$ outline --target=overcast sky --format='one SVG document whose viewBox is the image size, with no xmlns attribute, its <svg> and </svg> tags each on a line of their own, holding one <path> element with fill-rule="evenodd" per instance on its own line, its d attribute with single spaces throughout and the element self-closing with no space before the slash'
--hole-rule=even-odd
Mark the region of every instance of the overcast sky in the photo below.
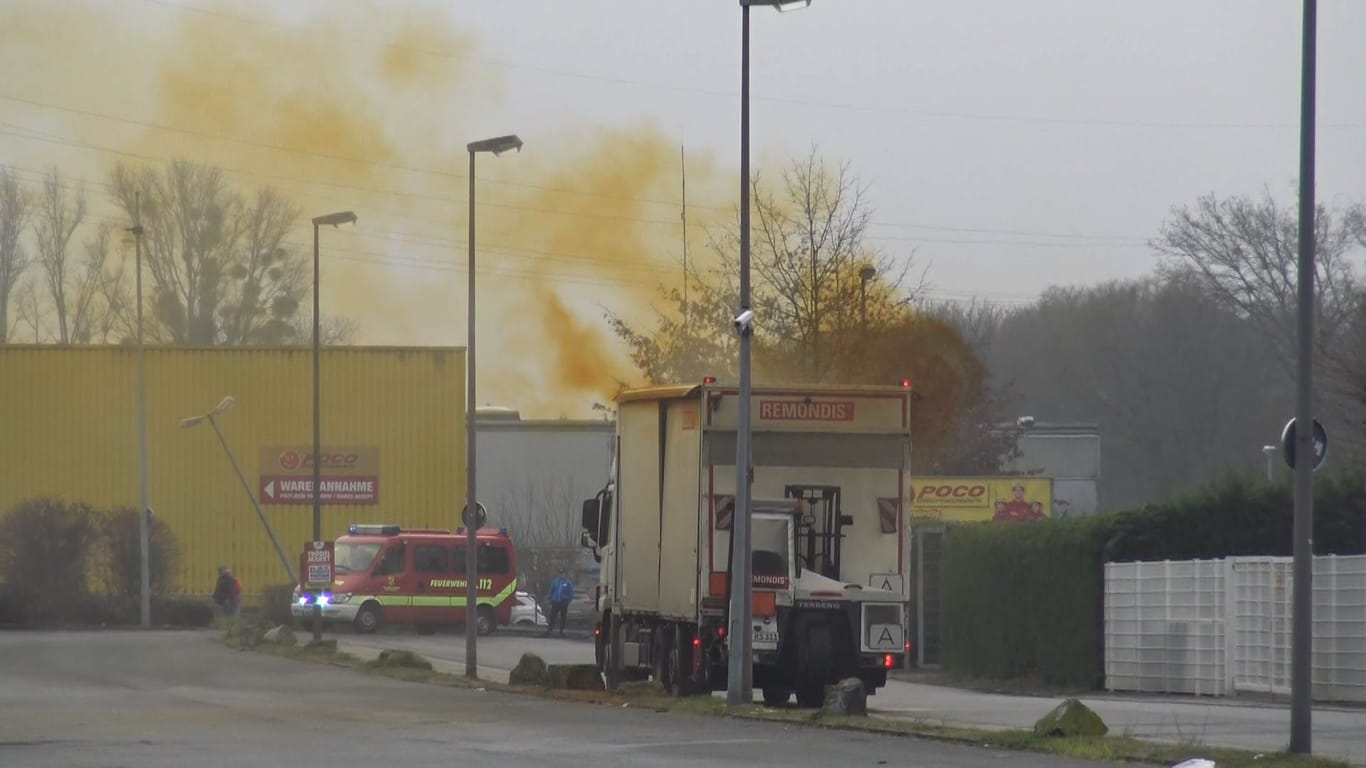
<svg viewBox="0 0 1366 768">
<path fill-rule="evenodd" d="M 1054 283 L 1090 282 L 1147 272 L 1154 262 L 1143 242 L 1155 234 L 1170 207 L 1206 194 L 1258 194 L 1264 189 L 1293 206 L 1297 173 L 1301 6 L 1292 0 L 818 0 L 801 12 L 752 11 L 752 148 L 763 156 L 799 153 L 812 141 L 833 158 L 846 159 L 870 185 L 882 247 L 899 254 L 914 246 L 923 263 L 932 262 L 931 280 L 944 294 L 1013 298 L 1029 296 Z M 693 150 L 713 150 L 738 166 L 739 12 L 736 1 L 650 2 L 454 3 L 452 13 L 475 25 L 490 59 L 559 72 L 507 69 L 508 99 L 488 126 L 511 125 L 533 136 L 567 120 L 612 125 L 649 116 Z M 1366 198 L 1366 2 L 1326 0 L 1319 3 L 1319 197 L 1326 201 Z"/>
<path fill-rule="evenodd" d="M 485 232 L 497 261 L 488 296 L 511 306 L 545 299 L 517 281 L 549 281 L 581 322 L 601 327 L 601 306 L 616 308 L 621 276 L 595 275 L 590 262 L 622 240 L 630 250 L 654 250 L 678 219 L 676 166 L 651 167 L 650 183 L 625 187 L 636 207 L 619 217 L 654 227 L 654 235 L 614 234 L 610 183 L 611 137 L 649 133 L 649 142 L 689 156 L 690 204 L 733 203 L 738 188 L 740 11 L 736 0 L 329 1 L 91 0 L 60 5 L 42 0 L 0 0 L 0 158 L 30 182 L 48 165 L 99 183 L 115 160 L 155 160 L 187 152 L 296 190 L 308 215 L 342 204 L 362 215 L 357 231 L 328 237 L 331 245 L 367 237 L 365 249 L 343 251 L 324 287 L 324 301 L 362 322 L 364 343 L 464 343 L 464 142 L 515 131 L 527 142 L 522 155 L 480 162 L 492 211 Z M 1020 304 L 1054 284 L 1082 284 L 1149 273 L 1156 261 L 1147 246 L 1171 208 L 1205 195 L 1271 195 L 1293 207 L 1298 154 L 1300 2 L 1288 0 L 817 0 L 799 12 L 752 11 L 751 138 L 756 168 L 769 169 L 815 145 L 830 162 L 846 162 L 868 186 L 877 248 L 927 268 L 933 296 Z M 1366 199 L 1366 1 L 1320 0 L 1318 198 L 1328 204 Z M 357 179 L 318 158 L 304 168 L 297 136 L 270 122 L 283 107 L 321 93 L 365 127 L 406 177 Z M 367 44 L 380 45 L 398 29 L 408 29 L 399 47 L 428 57 L 456 82 L 416 79 L 396 88 L 356 68 Z M 533 238 L 523 231 L 579 205 L 567 197 L 528 203 L 517 189 L 596 194 L 597 230 L 584 236 L 559 223 Z M 247 104 L 228 115 L 212 105 L 177 111 L 166 104 L 176 70 L 200 69 L 190 88 Z M 340 138 L 320 151 L 327 157 L 366 155 L 372 143 Z M 504 361 L 524 379 L 547 375 L 536 363 Z M 666 266 L 631 274 L 635 289 L 652 281 Z M 185 31 L 192 23 L 216 38 L 202 44 Z M 382 188 L 383 199 L 359 199 L 355 190 Z M 118 213 L 99 200 L 96 213 L 114 222 Z M 516 336 L 489 330 L 494 345 Z M 644 155 L 622 150 L 625 165 Z M 497 217 L 497 205 L 520 215 Z"/>
</svg>

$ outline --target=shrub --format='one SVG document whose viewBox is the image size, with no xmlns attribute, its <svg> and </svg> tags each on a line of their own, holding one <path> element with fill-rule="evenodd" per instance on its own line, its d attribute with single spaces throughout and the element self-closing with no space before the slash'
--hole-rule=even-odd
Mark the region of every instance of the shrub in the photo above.
<svg viewBox="0 0 1366 768">
<path fill-rule="evenodd" d="M 284 625 L 293 628 L 297 628 L 296 619 L 291 612 L 293 597 L 294 584 L 285 584 L 281 585 L 266 585 L 262 591 L 262 613 L 270 626 Z"/>
<path fill-rule="evenodd" d="M 50 498 L 38 498 L 22 502 L 13 507 L 0 522 L 0 577 L 15 593 L 28 620 L 39 624 L 80 619 L 81 604 L 89 594 L 88 577 L 91 554 L 99 540 L 99 530 L 93 510 L 83 503 L 70 503 Z"/>
<path fill-rule="evenodd" d="M 100 522 L 102 550 L 101 567 L 103 586 L 112 598 L 135 606 L 139 604 L 141 593 L 141 554 L 139 517 L 136 509 L 124 507 L 115 509 L 102 516 Z M 154 598 L 172 594 L 176 585 L 175 580 L 180 561 L 180 548 L 179 543 L 169 525 L 154 515 L 150 520 L 148 560 L 150 593 Z"/>
<path fill-rule="evenodd" d="M 181 597 L 163 598 L 154 598 L 151 604 L 151 619 L 154 624 L 181 627 L 208 627 L 212 625 L 215 617 L 215 606 L 209 601 L 195 598 Z"/>
<path fill-rule="evenodd" d="M 1104 521 L 1095 517 L 1022 524 L 983 523 L 949 528 L 944 544 L 942 586 L 942 640 L 944 668 L 959 674 L 1000 679 L 1035 677 L 1052 686 L 1093 686 L 1101 671 L 1101 546 Z"/>
<path fill-rule="evenodd" d="M 8 586 L 0 586 L 0 626 L 24 625 L 28 622 L 27 607 L 27 602 L 18 591 Z"/>
<path fill-rule="evenodd" d="M 1289 485 L 1270 485 L 1234 479 L 1218 483 L 1204 491 L 1113 516 L 1103 552 L 1106 562 L 1206 559 L 1252 555 L 1291 556 L 1293 545 L 1293 501 Z M 1341 472 L 1315 476 L 1313 541 L 1315 554 L 1357 554 L 1363 552 L 1363 524 L 1366 520 L 1366 485 L 1360 477 Z"/>
<path fill-rule="evenodd" d="M 1203 491 L 1120 514 L 1013 525 L 987 523 L 950 527 L 944 540 L 941 614 L 944 667 L 958 674 L 999 679 L 1036 678 L 1049 685 L 1094 687 L 1101 681 L 1103 562 L 1208 559 L 1254 555 L 1286 556 L 1292 553 L 1293 504 L 1288 486 L 1233 480 L 1220 482 Z M 1359 554 L 1366 548 L 1366 484 L 1358 474 L 1326 472 L 1315 477 L 1313 545 L 1316 554 Z"/>
</svg>

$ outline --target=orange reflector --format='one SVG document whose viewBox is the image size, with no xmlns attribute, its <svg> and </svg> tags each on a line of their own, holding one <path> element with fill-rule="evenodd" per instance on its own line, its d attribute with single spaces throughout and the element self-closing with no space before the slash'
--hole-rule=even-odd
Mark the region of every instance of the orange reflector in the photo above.
<svg viewBox="0 0 1366 768">
<path fill-rule="evenodd" d="M 709 580 L 710 595 L 718 597 L 728 597 L 726 589 L 727 585 L 727 572 L 711 572 Z"/>
<path fill-rule="evenodd" d="M 895 663 L 895 659 L 893 655 L 887 654 L 884 658 L 884 669 L 893 669 Z"/>
<path fill-rule="evenodd" d="M 776 615 L 776 593 L 756 591 L 752 595 L 752 615 L 756 617 L 771 617 Z"/>
</svg>

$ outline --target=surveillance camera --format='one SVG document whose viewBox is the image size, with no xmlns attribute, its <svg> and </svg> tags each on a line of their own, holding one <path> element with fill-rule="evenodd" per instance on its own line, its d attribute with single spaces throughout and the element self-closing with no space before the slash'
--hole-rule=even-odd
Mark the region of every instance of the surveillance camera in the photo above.
<svg viewBox="0 0 1366 768">
<path fill-rule="evenodd" d="M 744 336 L 750 335 L 752 333 L 755 314 L 752 310 L 746 310 L 734 318 L 734 324 L 737 334 Z"/>
<path fill-rule="evenodd" d="M 1022 428 L 1028 428 L 1033 426 L 1035 422 L 1034 416 L 1022 416 L 1017 419 L 1017 425 Z"/>
</svg>

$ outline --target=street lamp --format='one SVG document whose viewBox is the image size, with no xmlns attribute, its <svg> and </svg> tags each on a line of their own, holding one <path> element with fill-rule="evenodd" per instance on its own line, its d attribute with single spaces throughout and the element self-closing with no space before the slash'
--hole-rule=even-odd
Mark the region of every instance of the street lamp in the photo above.
<svg viewBox="0 0 1366 768">
<path fill-rule="evenodd" d="M 866 301 L 866 287 L 869 281 L 876 277 L 877 271 L 875 267 L 871 265 L 864 265 L 860 270 L 859 274 L 860 280 L 860 294 L 861 322 L 866 332 L 867 326 Z"/>
<path fill-rule="evenodd" d="M 179 426 L 183 429 L 190 429 L 205 421 L 211 425 L 231 463 L 245 492 L 269 536 L 291 581 L 296 581 L 290 562 L 259 505 L 258 501 L 216 422 L 214 417 L 230 410 L 235 406 L 235 400 L 230 394 L 210 411 L 202 415 L 190 417 L 181 420 Z"/>
<path fill-rule="evenodd" d="M 352 211 L 342 211 L 312 218 L 314 232 L 313 285 L 312 370 L 313 378 L 313 472 L 312 485 L 313 507 L 313 541 L 321 541 L 321 489 L 320 402 L 320 313 L 319 290 L 319 228 L 324 225 L 338 226 L 344 223 L 354 223 L 358 219 Z M 313 628 L 314 641 L 321 641 L 322 631 L 322 605 L 315 602 Z"/>
<path fill-rule="evenodd" d="M 811 0 L 740 0 L 742 15 L 741 105 L 740 305 L 735 324 L 740 336 L 739 353 L 739 405 L 737 429 L 735 516 L 732 528 L 733 554 L 730 566 L 731 578 L 727 705 L 733 706 L 752 701 L 752 606 L 750 538 L 751 528 L 750 511 L 752 474 L 750 466 L 751 418 L 751 348 L 753 311 L 751 305 L 750 274 L 750 179 L 749 156 L 749 11 L 751 6 L 768 6 L 783 11 L 809 6 Z"/>
<path fill-rule="evenodd" d="M 524 143 L 517 135 L 513 134 L 467 143 L 469 157 L 468 232 L 467 372 L 466 456 L 467 460 L 466 502 L 464 520 L 466 531 L 466 593 L 465 616 L 466 654 L 466 676 L 471 679 L 477 679 L 477 563 L 476 535 L 478 507 L 476 488 L 476 392 L 475 275 L 476 259 L 475 236 L 475 155 L 484 152 L 498 156 L 510 150 L 520 151 Z"/>
<path fill-rule="evenodd" d="M 1265 445 L 1261 448 L 1266 458 L 1266 475 L 1268 483 L 1273 482 L 1273 457 L 1277 450 L 1276 446 L 1272 445 Z"/>
<path fill-rule="evenodd" d="M 140 191 L 135 191 L 134 225 L 125 230 L 134 235 L 135 247 L 136 297 L 136 315 L 138 355 L 138 395 L 140 498 L 139 521 L 140 573 L 140 623 L 145 628 L 150 627 L 150 543 L 149 498 L 146 391 L 145 349 L 143 310 L 142 255 L 141 243 L 144 230 L 140 222 Z"/>
</svg>

